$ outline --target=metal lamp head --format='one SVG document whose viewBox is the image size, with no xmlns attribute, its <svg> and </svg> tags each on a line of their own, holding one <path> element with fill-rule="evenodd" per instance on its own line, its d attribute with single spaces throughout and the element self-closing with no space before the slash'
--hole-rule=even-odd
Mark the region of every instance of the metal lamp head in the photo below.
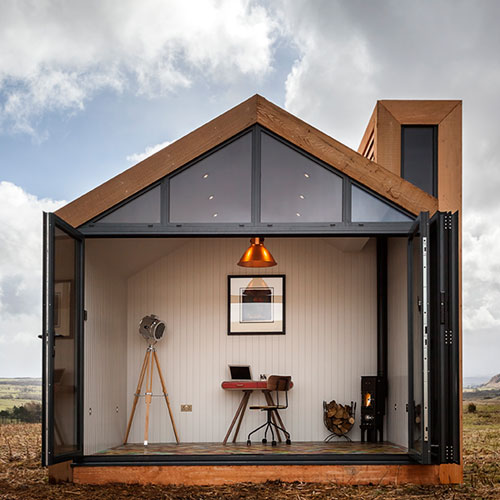
<svg viewBox="0 0 500 500">
<path fill-rule="evenodd" d="M 270 252 L 263 244 L 265 238 L 259 237 L 252 237 L 250 240 L 251 245 L 242 256 L 237 265 L 243 267 L 269 267 L 276 266 L 277 264 Z"/>
<path fill-rule="evenodd" d="M 165 321 L 160 320 L 156 315 L 150 314 L 152 315 L 145 316 L 141 321 L 139 325 L 139 332 L 148 342 L 153 343 L 160 341 L 163 337 L 166 327 Z"/>
</svg>

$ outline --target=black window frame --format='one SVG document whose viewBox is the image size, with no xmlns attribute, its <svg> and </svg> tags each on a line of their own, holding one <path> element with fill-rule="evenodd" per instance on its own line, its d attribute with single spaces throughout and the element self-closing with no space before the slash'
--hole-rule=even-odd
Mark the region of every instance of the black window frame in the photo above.
<svg viewBox="0 0 500 500">
<path fill-rule="evenodd" d="M 328 234 L 332 235 L 361 234 L 407 234 L 415 217 L 415 215 L 352 179 L 345 174 L 260 125 L 253 125 L 187 163 L 156 182 L 138 192 L 79 227 L 80 231 L 87 236 L 144 236 L 177 235 L 181 236 L 198 235 L 215 236 L 219 235 L 230 236 L 261 234 L 262 235 L 317 235 Z M 175 223 L 169 221 L 170 179 L 217 151 L 248 133 L 252 134 L 251 222 L 235 223 L 221 223 L 217 222 L 201 223 Z M 334 174 L 342 178 L 343 185 L 342 194 L 342 221 L 316 223 L 308 222 L 296 222 L 282 223 L 260 222 L 261 208 L 261 134 L 266 134 Z M 99 223 L 102 218 L 144 193 L 160 184 L 161 187 L 161 223 Z M 353 184 L 412 219 L 408 222 L 351 222 L 351 188 Z"/>
</svg>

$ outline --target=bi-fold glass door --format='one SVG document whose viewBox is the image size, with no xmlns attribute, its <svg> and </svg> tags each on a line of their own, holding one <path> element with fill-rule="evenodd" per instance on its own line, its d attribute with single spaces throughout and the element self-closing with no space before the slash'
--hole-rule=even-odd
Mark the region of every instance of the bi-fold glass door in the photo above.
<svg viewBox="0 0 500 500">
<path fill-rule="evenodd" d="M 417 461 L 425 464 L 459 462 L 459 457 L 459 338 L 458 281 L 458 214 L 437 212 L 430 220 L 428 212 L 422 212 L 414 222 L 408 238 L 408 420 L 409 454 Z"/>
<path fill-rule="evenodd" d="M 66 460 L 82 455 L 82 419 L 83 415 L 82 370 L 83 273 L 84 239 L 80 233 L 53 214 L 44 213 L 44 245 L 43 320 L 43 438 L 42 461 L 45 466 Z"/>
</svg>

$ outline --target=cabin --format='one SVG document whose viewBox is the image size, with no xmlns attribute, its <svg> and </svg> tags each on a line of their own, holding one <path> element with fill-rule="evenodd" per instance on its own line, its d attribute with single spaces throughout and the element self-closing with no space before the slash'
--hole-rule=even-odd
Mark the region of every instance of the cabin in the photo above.
<svg viewBox="0 0 500 500">
<path fill-rule="evenodd" d="M 43 464 L 48 466 L 50 479 L 89 483 L 221 484 L 242 481 L 312 481 L 357 484 L 441 484 L 462 482 L 461 345 L 461 101 L 377 101 L 358 150 L 354 151 L 257 94 L 58 210 L 44 215 L 43 378 Z"/>
</svg>

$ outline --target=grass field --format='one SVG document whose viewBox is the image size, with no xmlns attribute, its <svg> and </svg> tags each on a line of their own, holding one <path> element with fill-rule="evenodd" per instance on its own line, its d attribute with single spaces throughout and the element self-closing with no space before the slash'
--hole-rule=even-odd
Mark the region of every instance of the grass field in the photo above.
<svg viewBox="0 0 500 500">
<path fill-rule="evenodd" d="M 118 499 L 123 498 L 146 499 L 235 499 L 292 499 L 296 500 L 315 499 L 356 499 L 379 500 L 431 499 L 450 500 L 475 499 L 500 499 L 500 400 L 476 401 L 477 413 L 467 413 L 468 400 L 464 405 L 464 457 L 465 483 L 459 486 L 401 486 L 387 487 L 375 486 L 369 487 L 339 486 L 332 484 L 319 484 L 270 482 L 260 485 L 245 483 L 216 487 L 150 486 L 128 485 L 93 486 L 89 485 L 81 486 L 71 484 L 49 485 L 47 478 L 47 471 L 40 466 L 40 426 L 36 424 L 0 425 L 0 500 L 21 499 L 25 500 L 38 499 Z"/>
<path fill-rule="evenodd" d="M 34 401 L 41 402 L 41 380 L 28 378 L 6 379 L 0 378 L 0 411 L 9 409 L 15 406 L 21 406 L 28 402 Z"/>
</svg>

